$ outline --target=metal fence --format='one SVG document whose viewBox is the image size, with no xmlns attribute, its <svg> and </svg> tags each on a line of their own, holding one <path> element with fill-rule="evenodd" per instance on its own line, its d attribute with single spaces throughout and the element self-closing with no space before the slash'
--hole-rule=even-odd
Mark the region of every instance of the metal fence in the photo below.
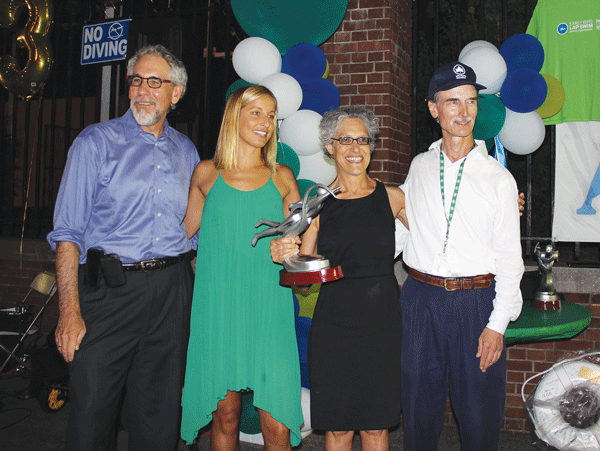
<svg viewBox="0 0 600 451">
<path fill-rule="evenodd" d="M 127 110 L 129 103 L 125 78 L 125 60 L 106 64 L 81 65 L 82 32 L 85 25 L 120 19 L 130 19 L 127 59 L 138 48 L 146 44 L 162 43 L 186 64 L 190 80 L 186 94 L 168 118 L 170 124 L 189 136 L 197 147 L 201 158 L 211 158 L 216 143 L 226 90 L 236 78 L 229 56 L 237 43 L 246 36 L 235 20 L 228 0 L 126 0 L 120 1 L 88 0 L 51 0 L 54 6 L 54 21 L 49 31 L 53 63 L 49 78 L 40 93 L 26 101 L 0 86 L 0 149 L 2 174 L 0 236 L 42 238 L 52 227 L 52 212 L 68 150 L 76 135 L 89 124 L 119 116 Z M 18 45 L 17 38 L 28 19 L 28 8 L 22 7 L 18 19 L 10 27 L 0 28 L 0 56 L 12 55 L 23 68 L 29 57 L 28 52 Z M 0 2 L 0 8 L 8 8 L 8 2 Z"/>
</svg>

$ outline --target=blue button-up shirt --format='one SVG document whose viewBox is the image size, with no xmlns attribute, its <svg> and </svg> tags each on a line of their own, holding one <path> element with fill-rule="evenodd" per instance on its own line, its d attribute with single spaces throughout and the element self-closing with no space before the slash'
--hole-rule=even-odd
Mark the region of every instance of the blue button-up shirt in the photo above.
<svg viewBox="0 0 600 451">
<path fill-rule="evenodd" d="M 102 249 L 106 254 L 117 253 L 125 264 L 158 257 L 179 255 L 195 247 L 195 239 L 188 240 L 186 230 L 182 222 L 185 215 L 191 176 L 199 160 L 197 149 L 188 138 L 165 123 L 164 130 L 158 139 L 152 134 L 144 132 L 129 110 L 123 117 L 92 125 L 81 132 L 70 149 L 54 212 L 54 229 L 47 237 L 51 247 L 55 251 L 57 242 L 66 241 L 77 244 L 80 252 L 80 263 L 85 263 L 87 250 L 91 248 Z"/>
</svg>

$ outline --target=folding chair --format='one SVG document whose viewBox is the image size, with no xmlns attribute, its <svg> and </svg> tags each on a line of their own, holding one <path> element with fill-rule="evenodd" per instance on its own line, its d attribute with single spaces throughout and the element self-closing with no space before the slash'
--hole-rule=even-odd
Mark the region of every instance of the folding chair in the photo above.
<svg viewBox="0 0 600 451">
<path fill-rule="evenodd" d="M 45 310 L 57 290 L 56 279 L 55 274 L 48 272 L 42 272 L 37 275 L 30 286 L 30 290 L 19 304 L 14 308 L 3 310 L 10 314 L 23 314 L 28 310 L 24 306 L 25 302 L 34 289 L 36 291 L 47 297 L 45 303 L 29 324 L 24 332 L 4 331 L 0 330 L 0 336 L 19 336 L 19 340 L 12 350 L 10 351 L 0 343 L 0 349 L 9 354 L 0 368 L 0 375 L 10 360 L 15 359 L 21 366 L 24 362 L 15 354 L 17 350 L 27 336 L 36 333 L 39 329 L 35 324 Z"/>
</svg>

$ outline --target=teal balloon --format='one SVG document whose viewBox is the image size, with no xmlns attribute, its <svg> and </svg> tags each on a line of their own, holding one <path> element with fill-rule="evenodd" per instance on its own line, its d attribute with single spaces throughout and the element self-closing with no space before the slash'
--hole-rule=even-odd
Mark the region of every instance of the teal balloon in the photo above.
<svg viewBox="0 0 600 451">
<path fill-rule="evenodd" d="M 267 39 L 276 46 L 283 56 L 294 45 L 302 43 L 310 43 L 318 46 L 329 38 L 337 29 L 344 17 L 348 4 L 348 0 L 306 0 L 302 1 L 262 0 L 231 0 L 232 10 L 239 24 L 250 37 L 258 36 Z"/>
<path fill-rule="evenodd" d="M 227 90 L 225 100 L 227 101 L 233 92 L 239 88 L 243 87 L 250 86 L 253 84 L 242 79 L 238 79 L 231 84 Z"/>
<path fill-rule="evenodd" d="M 498 134 L 504 124 L 506 115 L 506 108 L 500 98 L 492 94 L 481 94 L 478 103 L 478 111 L 473 132 L 474 139 L 485 140 L 492 138 Z"/>
<path fill-rule="evenodd" d="M 253 403 L 253 392 L 251 391 L 241 393 L 241 408 L 240 427 L 240 431 L 246 434 L 251 435 L 261 433 L 259 414 Z"/>
<path fill-rule="evenodd" d="M 299 187 L 300 195 L 303 197 L 307 189 L 311 187 L 311 186 L 315 184 L 315 182 L 307 179 L 298 179 L 297 182 Z M 314 194 L 312 195 L 316 194 L 316 188 Z M 311 195 L 310 193 L 309 196 Z"/>
<path fill-rule="evenodd" d="M 288 166 L 293 171 L 294 177 L 298 176 L 300 169 L 300 163 L 299 158 L 297 154 L 291 147 L 284 143 L 278 142 L 277 145 L 278 149 L 276 162 Z"/>
</svg>

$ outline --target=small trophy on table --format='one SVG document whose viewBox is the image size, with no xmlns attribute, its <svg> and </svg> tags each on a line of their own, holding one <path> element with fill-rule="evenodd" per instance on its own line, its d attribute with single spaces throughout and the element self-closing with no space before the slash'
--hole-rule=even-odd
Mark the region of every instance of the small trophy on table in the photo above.
<svg viewBox="0 0 600 451">
<path fill-rule="evenodd" d="M 540 249 L 540 243 L 537 243 L 534 249 L 534 254 L 537 256 L 539 269 L 542 275 L 541 283 L 539 288 L 533 299 L 532 306 L 537 309 L 544 310 L 557 310 L 561 309 L 561 305 L 560 294 L 556 292 L 553 283 L 552 268 L 554 264 L 558 259 L 559 254 L 552 243 L 547 244 L 544 251 Z"/>
<path fill-rule="evenodd" d="M 316 184 L 307 189 L 303 199 L 289 206 L 291 215 L 280 223 L 273 221 L 261 219 L 254 226 L 269 225 L 270 227 L 254 235 L 252 242 L 253 247 L 260 238 L 280 234 L 284 237 L 293 237 L 298 236 L 306 230 L 314 217 L 318 215 L 322 208 L 324 203 L 328 196 L 336 197 L 335 194 L 341 187 L 331 189 L 321 184 Z M 280 284 L 285 286 L 296 285 L 309 285 L 315 283 L 329 282 L 344 277 L 340 266 L 331 268 L 328 260 L 321 256 L 317 256 L 297 254 L 283 261 L 284 269 L 280 271 Z M 311 197 L 307 197 L 314 188 L 317 188 L 317 194 Z"/>
</svg>

